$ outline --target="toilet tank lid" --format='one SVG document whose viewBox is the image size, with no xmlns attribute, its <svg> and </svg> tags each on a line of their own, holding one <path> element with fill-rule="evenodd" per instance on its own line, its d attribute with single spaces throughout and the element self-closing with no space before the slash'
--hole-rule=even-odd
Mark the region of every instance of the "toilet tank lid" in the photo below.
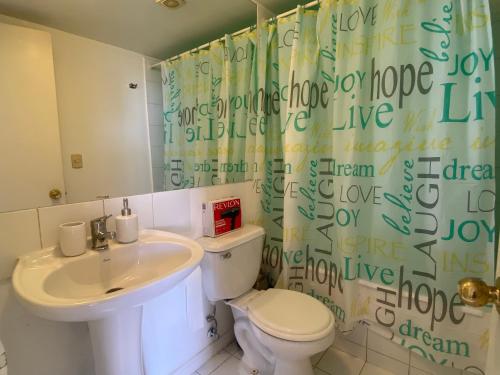
<svg viewBox="0 0 500 375">
<path fill-rule="evenodd" d="M 229 250 L 235 247 L 265 234 L 264 228 L 255 225 L 247 224 L 240 228 L 220 236 L 214 238 L 210 237 L 202 237 L 196 240 L 206 252 L 221 252 Z"/>
</svg>

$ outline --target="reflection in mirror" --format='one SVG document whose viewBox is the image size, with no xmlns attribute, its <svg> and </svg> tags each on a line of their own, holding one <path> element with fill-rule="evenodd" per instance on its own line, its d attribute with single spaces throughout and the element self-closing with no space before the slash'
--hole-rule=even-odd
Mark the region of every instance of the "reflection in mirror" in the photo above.
<svg viewBox="0 0 500 375">
<path fill-rule="evenodd" d="M 4 89 L 0 90 L 0 146 L 2 150 L 0 169 L 2 184 L 0 191 L 0 212 L 84 201 L 152 192 L 151 158 L 149 144 L 143 55 L 55 30 L 43 31 L 0 22 L 0 54 L 2 58 L 0 81 Z"/>
<path fill-rule="evenodd" d="M 255 138 L 241 133 L 242 129 L 256 129 L 258 118 L 248 109 L 256 95 L 254 76 L 256 33 L 253 27 L 211 44 L 213 48 L 192 54 L 182 54 L 182 58 L 164 65 L 164 75 L 174 71 L 181 75 L 177 83 L 182 86 L 182 108 L 173 115 L 168 108 L 170 99 L 178 100 L 169 91 L 172 82 L 157 69 L 149 68 L 160 60 L 146 58 L 140 54 L 43 26 L 0 15 L 0 52 L 2 56 L 0 81 L 7 90 L 0 91 L 0 145 L 3 155 L 0 159 L 2 186 L 0 190 L 0 212 L 117 197 L 247 180 L 253 178 Z M 198 74 L 202 78 L 196 87 L 189 76 Z M 196 142 L 202 138 L 208 142 Z"/>
<path fill-rule="evenodd" d="M 256 90 L 259 84 L 255 69 L 257 34 L 253 27 L 244 30 L 236 35 L 227 37 L 209 44 L 207 48 L 184 54 L 172 60 L 162 63 L 163 113 L 165 127 L 164 174 L 164 188 L 170 190 L 239 182 L 251 179 L 255 168 L 256 132 L 258 126 L 259 114 L 258 106 L 266 102 L 264 90 Z M 261 116 L 260 127 L 266 127 L 267 118 Z"/>
</svg>

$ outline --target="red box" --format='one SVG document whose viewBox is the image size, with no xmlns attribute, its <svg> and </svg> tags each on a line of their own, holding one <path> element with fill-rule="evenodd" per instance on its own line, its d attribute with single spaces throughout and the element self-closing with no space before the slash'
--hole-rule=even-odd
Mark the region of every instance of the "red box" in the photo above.
<svg viewBox="0 0 500 375">
<path fill-rule="evenodd" d="M 241 227 L 241 210 L 240 199 L 235 197 L 230 197 L 211 201 L 202 204 L 203 224 L 203 235 L 213 237 L 218 236 Z"/>
</svg>

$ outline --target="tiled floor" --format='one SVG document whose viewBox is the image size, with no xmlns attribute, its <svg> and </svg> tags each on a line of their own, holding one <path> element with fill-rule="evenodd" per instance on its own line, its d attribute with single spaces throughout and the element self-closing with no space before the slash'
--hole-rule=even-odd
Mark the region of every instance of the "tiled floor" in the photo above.
<svg viewBox="0 0 500 375">
<path fill-rule="evenodd" d="M 397 375 L 375 366 L 362 360 L 335 348 L 332 347 L 327 350 L 313 357 L 312 361 L 314 366 L 315 375 Z M 201 366 L 193 375 L 238 375 L 238 365 L 241 359 L 242 352 L 235 341 Z"/>
</svg>

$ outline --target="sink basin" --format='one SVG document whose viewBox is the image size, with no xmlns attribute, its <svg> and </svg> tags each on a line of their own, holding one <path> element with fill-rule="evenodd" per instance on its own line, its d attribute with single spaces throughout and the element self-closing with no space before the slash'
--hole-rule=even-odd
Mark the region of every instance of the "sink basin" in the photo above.
<svg viewBox="0 0 500 375">
<path fill-rule="evenodd" d="M 13 273 L 13 284 L 16 294 L 23 305 L 34 314 L 47 319 L 61 321 L 88 321 L 93 345 L 97 374 L 120 374 L 127 369 L 136 368 L 135 373 L 142 374 L 141 348 L 141 333 L 142 305 L 172 288 L 189 275 L 199 264 L 203 256 L 203 249 L 195 241 L 174 233 L 154 230 L 142 230 L 136 243 L 128 244 L 119 244 L 110 240 L 110 248 L 102 251 L 89 250 L 85 254 L 75 257 L 64 257 L 54 248 L 37 251 L 21 257 Z M 122 359 L 117 364 L 113 357 Z"/>
<path fill-rule="evenodd" d="M 192 272 L 202 259 L 203 249 L 194 241 L 173 233 L 151 230 L 141 231 L 139 241 L 131 244 L 120 244 L 110 241 L 110 249 L 102 251 L 89 250 L 83 255 L 75 257 L 62 257 L 54 249 L 38 251 L 21 257 L 13 276 L 13 286 L 22 303 L 35 314 L 48 319 L 62 321 L 85 321 L 103 318 L 117 310 L 140 305 L 170 289 Z"/>
</svg>

